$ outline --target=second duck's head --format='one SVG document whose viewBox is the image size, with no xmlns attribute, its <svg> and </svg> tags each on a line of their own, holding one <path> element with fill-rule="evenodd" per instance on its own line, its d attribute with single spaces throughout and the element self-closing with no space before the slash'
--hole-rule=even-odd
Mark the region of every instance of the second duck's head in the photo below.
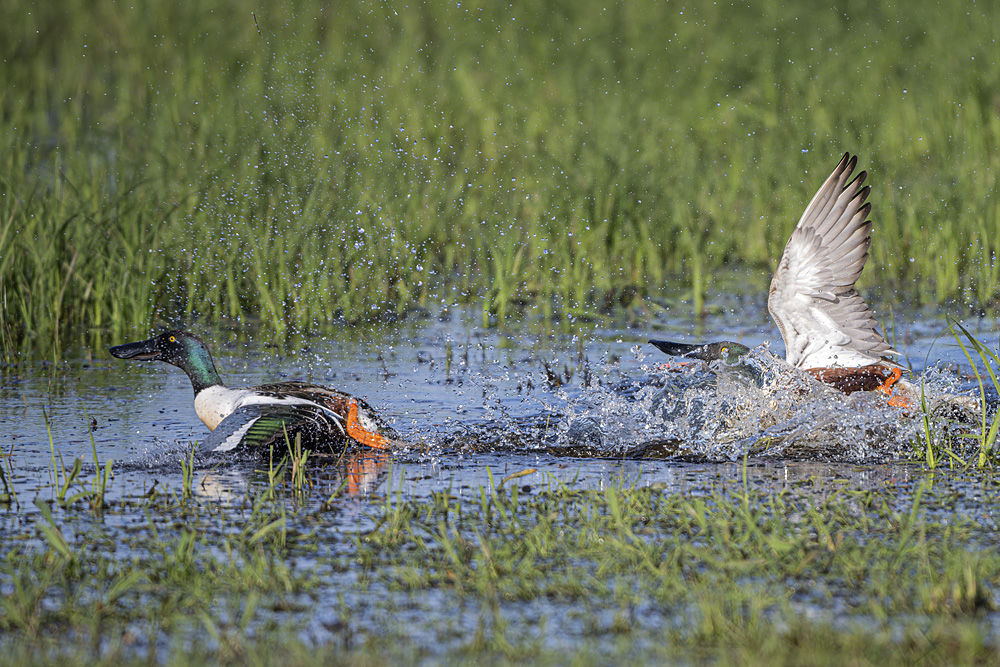
<svg viewBox="0 0 1000 667">
<path fill-rule="evenodd" d="M 741 357 L 750 352 L 750 348 L 742 344 L 729 341 L 722 341 L 704 344 L 689 344 L 658 340 L 652 340 L 648 342 L 669 355 L 674 356 L 707 361 L 724 360 L 730 363 L 734 363 Z"/>
</svg>

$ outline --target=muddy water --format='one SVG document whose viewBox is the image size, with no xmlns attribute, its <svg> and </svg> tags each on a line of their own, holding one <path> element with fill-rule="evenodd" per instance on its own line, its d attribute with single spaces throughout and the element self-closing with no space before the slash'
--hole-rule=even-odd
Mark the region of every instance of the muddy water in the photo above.
<svg viewBox="0 0 1000 667">
<path fill-rule="evenodd" d="M 870 394 L 841 395 L 818 386 L 792 392 L 762 391 L 760 374 L 702 365 L 660 367 L 667 359 L 643 342 L 650 336 L 688 341 L 700 326 L 706 338 L 728 338 L 756 346 L 774 338 L 771 350 L 781 356 L 780 338 L 763 313 L 741 310 L 738 327 L 721 315 L 700 323 L 647 315 L 637 325 L 575 322 L 541 326 L 536 320 L 483 330 L 474 312 L 408 319 L 399 325 L 332 333 L 298 341 L 286 356 L 254 340 L 237 341 L 234 332 L 201 333 L 209 340 L 224 379 L 233 386 L 289 379 L 303 379 L 344 389 L 363 397 L 383 412 L 411 446 L 388 459 L 363 454 L 330 467 L 330 486 L 346 483 L 359 494 L 390 486 L 418 495 L 445 488 L 475 488 L 518 471 L 534 469 L 517 483 L 535 486 L 568 481 L 596 486 L 617 478 L 681 489 L 713 476 L 736 474 L 731 464 L 744 456 L 771 463 L 753 466 L 763 484 L 782 484 L 792 477 L 850 478 L 857 486 L 908 475 L 914 445 L 922 424 Z M 158 363 L 130 363 L 110 358 L 105 349 L 79 350 L 77 358 L 59 365 L 28 363 L 7 371 L 0 394 L 3 460 L 8 480 L 22 499 L 52 494 L 53 456 L 59 469 L 82 458 L 84 476 L 93 472 L 94 448 L 101 463 L 114 459 L 115 480 L 110 495 L 142 493 L 155 484 L 177 486 L 185 451 L 207 433 L 193 411 L 190 382 L 180 370 Z M 919 324 L 902 331 L 895 342 L 927 387 L 950 392 L 968 391 L 967 364 L 942 318 L 922 313 L 906 318 Z M 239 494 L 260 462 L 217 462 L 201 474 L 200 492 L 222 498 Z M 989 343 L 996 324 L 972 320 L 965 324 Z M 756 353 L 768 372 L 767 351 Z"/>
</svg>

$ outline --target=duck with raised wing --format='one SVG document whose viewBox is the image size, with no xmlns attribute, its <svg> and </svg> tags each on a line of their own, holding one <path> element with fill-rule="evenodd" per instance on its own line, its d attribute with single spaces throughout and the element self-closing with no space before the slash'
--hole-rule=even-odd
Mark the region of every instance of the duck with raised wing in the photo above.
<svg viewBox="0 0 1000 667">
<path fill-rule="evenodd" d="M 888 394 L 891 406 L 910 407 L 916 394 L 910 384 L 900 379 L 903 368 L 892 358 L 900 355 L 877 329 L 878 325 L 866 303 L 854 287 L 867 261 L 873 223 L 867 218 L 872 206 L 866 202 L 871 187 L 863 185 L 867 175 L 865 170 L 849 181 L 858 159 L 846 152 L 840 162 L 810 202 L 792 233 L 770 284 L 768 308 L 785 342 L 787 363 L 848 394 L 858 391 L 878 391 Z M 710 361 L 731 358 L 734 362 L 750 351 L 746 345 L 726 341 L 697 345 L 651 339 L 651 344 L 670 355 Z"/>
<path fill-rule="evenodd" d="M 286 435 L 292 443 L 299 434 L 303 446 L 314 448 L 352 441 L 377 449 L 389 449 L 395 435 L 365 402 L 346 393 L 303 382 L 292 381 L 241 388 L 225 387 L 206 344 L 195 335 L 181 331 L 169 331 L 148 340 L 111 347 L 110 352 L 116 358 L 145 361 L 159 360 L 180 368 L 188 375 L 194 390 L 194 404 L 197 415 L 212 432 L 200 448 L 203 453 L 224 452 L 238 449 L 268 451 L 271 445 L 284 446 Z"/>
</svg>

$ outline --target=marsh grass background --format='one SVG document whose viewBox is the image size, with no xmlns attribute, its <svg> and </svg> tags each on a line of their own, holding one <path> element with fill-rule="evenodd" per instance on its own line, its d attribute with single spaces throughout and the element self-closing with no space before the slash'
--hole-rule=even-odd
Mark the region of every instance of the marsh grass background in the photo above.
<svg viewBox="0 0 1000 667">
<path fill-rule="evenodd" d="M 994 308 L 998 289 L 1000 100 L 996 4 L 816 3 L 799 1 L 728 4 L 554 2 L 421 4 L 299 1 L 248 6 L 237 2 L 8 2 L 1 4 L 0 104 L 0 342 L 6 362 L 37 351 L 57 359 L 66 340 L 82 332 L 108 332 L 118 340 L 160 324 L 200 318 L 214 322 L 253 320 L 274 338 L 335 324 L 397 317 L 413 306 L 480 304 L 487 322 L 528 304 L 546 315 L 596 310 L 596 304 L 667 294 L 700 307 L 722 267 L 744 264 L 750 285 L 763 287 L 804 204 L 844 151 L 857 152 L 874 188 L 875 244 L 862 285 L 888 299 Z"/>
</svg>

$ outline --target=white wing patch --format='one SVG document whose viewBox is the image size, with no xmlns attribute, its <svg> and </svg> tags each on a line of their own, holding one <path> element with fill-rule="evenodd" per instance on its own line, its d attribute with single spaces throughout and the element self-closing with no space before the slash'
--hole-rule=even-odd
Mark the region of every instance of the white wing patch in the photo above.
<svg viewBox="0 0 1000 667">
<path fill-rule="evenodd" d="M 250 429 L 261 417 L 256 417 L 251 419 L 245 424 L 226 437 L 222 443 L 209 451 L 214 452 L 224 452 L 233 450 L 241 444 L 243 438 Z"/>
</svg>

